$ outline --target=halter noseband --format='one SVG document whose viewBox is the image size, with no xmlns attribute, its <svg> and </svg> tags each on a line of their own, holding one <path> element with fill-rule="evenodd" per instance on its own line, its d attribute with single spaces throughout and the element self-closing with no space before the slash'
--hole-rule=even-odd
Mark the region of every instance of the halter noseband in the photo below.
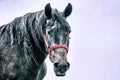
<svg viewBox="0 0 120 80">
<path fill-rule="evenodd" d="M 49 50 L 48 51 L 49 56 L 50 55 L 52 50 L 59 48 L 63 48 L 66 49 L 67 52 L 69 50 L 68 46 L 67 46 L 64 44 L 57 44 L 49 47 L 48 43 L 46 39 L 46 35 L 43 35 L 45 43 Z"/>
</svg>

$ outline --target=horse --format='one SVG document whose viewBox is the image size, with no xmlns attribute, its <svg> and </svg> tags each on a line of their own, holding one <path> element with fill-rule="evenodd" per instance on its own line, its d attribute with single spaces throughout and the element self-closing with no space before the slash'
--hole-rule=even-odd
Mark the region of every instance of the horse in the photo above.
<svg viewBox="0 0 120 80">
<path fill-rule="evenodd" d="M 28 13 L 23 16 L 19 17 L 16 17 L 14 20 L 7 24 L 1 26 L 0 29 L 0 80 L 43 80 L 46 74 L 46 69 L 47 69 L 45 61 L 46 57 L 49 55 L 50 60 L 53 64 L 54 68 L 53 70 L 54 70 L 56 76 L 65 76 L 65 75 L 68 70 L 70 66 L 70 64 L 67 59 L 67 56 L 69 48 L 69 39 L 70 39 L 69 35 L 71 32 L 71 28 L 69 24 L 66 20 L 67 17 L 71 14 L 72 10 L 72 6 L 69 2 L 68 4 L 64 10 L 65 11 L 61 12 L 56 9 L 51 8 L 51 7 L 50 3 L 49 3 L 45 5 L 44 10 L 37 11 L 32 13 Z"/>
</svg>

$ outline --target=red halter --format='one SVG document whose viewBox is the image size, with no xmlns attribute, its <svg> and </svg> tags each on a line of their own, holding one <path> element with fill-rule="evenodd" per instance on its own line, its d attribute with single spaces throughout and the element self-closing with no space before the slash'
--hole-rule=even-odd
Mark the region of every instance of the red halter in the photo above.
<svg viewBox="0 0 120 80">
<path fill-rule="evenodd" d="M 49 50 L 48 54 L 50 55 L 52 50 L 59 48 L 64 48 L 68 51 L 69 50 L 68 46 L 67 46 L 63 44 L 57 44 L 49 47 Z M 47 47 L 49 46 L 47 40 L 46 39 L 46 35 L 42 36 L 44 37 L 44 40 Z"/>
</svg>

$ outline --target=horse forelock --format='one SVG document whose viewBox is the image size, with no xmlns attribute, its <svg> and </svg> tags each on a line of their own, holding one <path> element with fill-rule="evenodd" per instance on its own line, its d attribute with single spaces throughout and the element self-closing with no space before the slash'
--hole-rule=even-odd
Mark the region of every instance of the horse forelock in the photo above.
<svg viewBox="0 0 120 80">
<path fill-rule="evenodd" d="M 58 11 L 56 8 L 55 10 L 53 10 L 54 15 L 56 20 L 64 27 L 62 28 L 67 28 L 70 32 L 71 30 L 71 28 L 69 24 L 66 20 L 66 18 L 65 18 L 63 13 Z"/>
</svg>

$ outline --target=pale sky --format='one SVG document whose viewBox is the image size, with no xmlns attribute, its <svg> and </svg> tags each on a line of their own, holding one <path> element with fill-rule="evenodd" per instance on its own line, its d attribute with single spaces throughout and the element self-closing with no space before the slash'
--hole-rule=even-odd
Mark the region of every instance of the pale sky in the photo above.
<svg viewBox="0 0 120 80">
<path fill-rule="evenodd" d="M 18 17 L 30 12 L 40 11 L 38 10 L 44 9 L 44 7 L 47 3 L 51 3 L 52 8 L 56 8 L 62 12 L 69 2 L 73 5 L 73 11 L 71 15 L 67 19 L 72 29 L 70 44 L 70 49 L 68 55 L 68 59 L 71 65 L 71 66 L 65 77 L 56 77 L 53 70 L 53 66 L 49 59 L 47 57 L 46 63 L 47 61 L 47 74 L 44 80 L 120 80 L 120 0 L 58 0 L 9 0 L 0 0 L 0 25 L 6 24 L 11 21 L 16 17 Z"/>
</svg>

